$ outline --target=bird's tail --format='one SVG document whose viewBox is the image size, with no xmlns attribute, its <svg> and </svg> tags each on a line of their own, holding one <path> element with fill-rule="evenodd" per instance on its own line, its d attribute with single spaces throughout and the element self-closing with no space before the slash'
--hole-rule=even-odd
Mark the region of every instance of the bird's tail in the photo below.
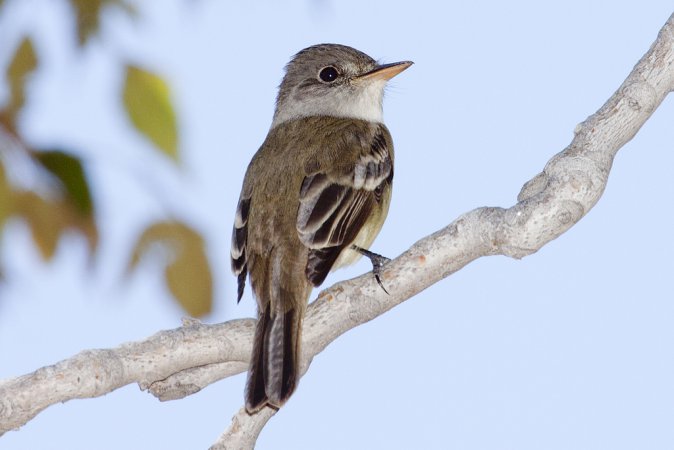
<svg viewBox="0 0 674 450">
<path fill-rule="evenodd" d="M 267 302 L 263 310 L 259 311 L 245 393 L 246 409 L 251 414 L 258 411 L 267 405 L 278 409 L 285 403 L 295 390 L 299 376 L 299 352 L 303 311 L 294 306 L 289 307 L 284 301 Z"/>
</svg>

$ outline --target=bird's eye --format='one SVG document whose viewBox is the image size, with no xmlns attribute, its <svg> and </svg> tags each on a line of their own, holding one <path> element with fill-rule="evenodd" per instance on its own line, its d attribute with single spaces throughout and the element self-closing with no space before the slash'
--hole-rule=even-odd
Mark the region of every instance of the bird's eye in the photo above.
<svg viewBox="0 0 674 450">
<path fill-rule="evenodd" d="M 333 66 L 329 66 L 324 68 L 319 72 L 319 77 L 323 82 L 330 83 L 334 82 L 337 78 L 339 74 L 336 68 L 332 67 Z"/>
</svg>

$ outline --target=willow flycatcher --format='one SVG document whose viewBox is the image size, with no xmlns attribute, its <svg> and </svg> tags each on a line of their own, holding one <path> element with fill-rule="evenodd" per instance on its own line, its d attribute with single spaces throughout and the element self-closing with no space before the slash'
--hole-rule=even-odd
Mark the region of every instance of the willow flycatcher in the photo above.
<svg viewBox="0 0 674 450">
<path fill-rule="evenodd" d="M 367 55 L 351 47 L 334 44 L 320 44 L 298 52 L 286 67 L 286 73 L 280 86 L 271 128 L 264 142 L 248 166 L 235 217 L 231 251 L 232 269 L 238 280 L 238 301 L 242 297 L 247 273 L 258 304 L 258 317 L 245 394 L 246 409 L 251 414 L 266 406 L 280 408 L 294 391 L 298 381 L 302 323 L 311 289 L 322 283 L 331 270 L 355 262 L 370 245 L 383 225 L 390 203 L 394 156 L 391 136 L 383 121 L 382 104 L 385 82 L 413 64 L 409 61 L 381 65 Z"/>
</svg>

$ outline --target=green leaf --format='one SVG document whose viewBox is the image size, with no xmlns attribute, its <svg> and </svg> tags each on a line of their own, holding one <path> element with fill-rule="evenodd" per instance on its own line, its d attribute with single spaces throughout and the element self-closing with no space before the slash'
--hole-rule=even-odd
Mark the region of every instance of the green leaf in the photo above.
<svg viewBox="0 0 674 450">
<path fill-rule="evenodd" d="M 9 84 L 10 96 L 10 100 L 4 109 L 4 114 L 10 118 L 10 125 L 15 121 L 17 113 L 25 103 L 25 81 L 29 74 L 36 69 L 38 63 L 31 39 L 27 37 L 22 40 L 13 57 L 7 69 L 6 76 Z"/>
<path fill-rule="evenodd" d="M 182 223 L 174 221 L 170 222 L 156 222 L 143 231 L 135 246 L 128 266 L 127 271 L 133 270 L 149 250 L 158 244 L 168 250 L 169 257 L 165 270 L 165 274 L 167 285 L 171 293 L 187 313 L 196 317 L 204 315 L 210 312 L 212 307 L 213 284 L 210 265 L 206 255 L 202 237 L 195 230 Z"/>
<path fill-rule="evenodd" d="M 37 160 L 60 181 L 65 192 L 76 208 L 83 215 L 88 216 L 93 213 L 93 204 L 87 178 L 81 163 L 79 159 L 71 155 L 61 151 L 44 151 L 36 154 Z"/>
<path fill-rule="evenodd" d="M 24 219 L 30 227 L 33 239 L 44 260 L 52 260 L 61 236 L 66 230 L 74 230 L 87 239 L 91 256 L 96 252 L 98 241 L 98 230 L 93 210 L 93 204 L 85 174 L 79 159 L 60 151 L 48 151 L 34 154 L 37 161 L 59 181 L 59 188 L 43 197 L 31 191 L 12 190 L 11 186 L 6 186 L 8 215 L 16 215 Z M 2 182 L 0 178 L 0 202 L 2 199 Z"/>
<path fill-rule="evenodd" d="M 126 66 L 126 77 L 123 94 L 124 103 L 128 116 L 135 127 L 150 140 L 163 152 L 176 161 L 178 160 L 178 136 L 176 119 L 170 96 L 170 89 L 164 80 L 157 75 L 135 66 Z"/>
</svg>

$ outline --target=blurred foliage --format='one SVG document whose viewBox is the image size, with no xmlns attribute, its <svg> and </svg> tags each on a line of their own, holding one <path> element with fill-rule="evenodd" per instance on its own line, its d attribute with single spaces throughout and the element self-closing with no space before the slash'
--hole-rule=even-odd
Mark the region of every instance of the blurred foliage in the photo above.
<svg viewBox="0 0 674 450">
<path fill-rule="evenodd" d="M 87 44 L 89 38 L 96 34 L 99 28 L 100 22 L 104 7 L 108 5 L 112 5 L 120 7 L 126 11 L 131 15 L 136 15 L 136 8 L 131 4 L 125 1 L 119 0 L 69 0 L 72 6 L 76 17 L 76 29 L 78 41 L 80 46 Z"/>
<path fill-rule="evenodd" d="M 203 240 L 199 234 L 182 223 L 178 222 L 157 222 L 146 228 L 136 244 L 128 266 L 128 271 L 133 270 L 144 256 L 155 246 L 160 246 L 167 251 L 159 253 L 168 254 L 168 263 L 165 270 L 165 277 L 170 291 L 182 306 L 190 315 L 199 316 L 206 314 L 211 311 L 212 285 L 212 277 L 204 246 Z"/>
<path fill-rule="evenodd" d="M 45 169 L 52 173 L 59 181 L 59 186 L 63 189 L 62 193 L 67 197 L 71 199 L 73 204 L 82 216 L 93 216 L 93 205 L 89 188 L 81 162 L 77 158 L 62 151 L 45 151 L 37 154 L 36 159 L 43 165 Z"/>
<path fill-rule="evenodd" d="M 27 76 L 37 68 L 37 60 L 32 42 L 29 38 L 24 38 L 21 42 L 12 59 L 7 69 L 6 76 L 9 84 L 10 100 L 2 112 L 9 127 L 14 129 L 14 120 L 18 112 L 23 106 L 25 102 L 25 83 Z"/>
<path fill-rule="evenodd" d="M 91 253 L 95 252 L 97 246 L 98 232 L 96 225 L 91 216 L 85 216 L 79 213 L 68 197 L 53 199 L 43 197 L 32 191 L 14 191 L 11 198 L 11 212 L 23 218 L 28 224 L 31 230 L 33 239 L 45 260 L 51 260 L 55 254 L 59 239 L 65 231 L 70 229 L 81 234 L 87 238 Z"/>
<path fill-rule="evenodd" d="M 11 195 L 11 189 L 8 183 L 5 172 L 4 167 L 0 159 L 0 233 L 2 232 L 3 226 L 6 219 L 10 213 L 10 206 L 8 200 Z"/>
<path fill-rule="evenodd" d="M 40 70 L 40 55 L 36 52 L 30 36 L 22 36 L 4 72 L 4 80 L 9 96 L 4 105 L 0 105 L 0 239 L 6 222 L 11 216 L 20 219 L 29 227 L 34 244 L 45 261 L 51 261 L 59 248 L 59 241 L 65 233 L 74 233 L 86 239 L 91 256 L 95 256 L 98 250 L 99 228 L 96 219 L 96 198 L 91 189 L 92 180 L 82 159 L 66 148 L 36 149 L 29 142 L 18 120 L 25 105 L 30 102 L 30 89 L 26 89 L 28 81 L 33 73 Z M 185 311 L 194 316 L 204 315 L 211 310 L 213 284 L 210 266 L 206 253 L 203 239 L 198 232 L 178 220 L 151 224 L 140 233 L 130 255 L 127 271 L 133 271 L 149 249 L 159 246 L 166 249 L 165 278 L 168 289 Z M 171 89 L 160 75 L 134 64 L 119 62 L 127 72 L 120 90 L 120 99 L 131 125 L 149 140 L 161 154 L 179 163 L 178 121 L 171 99 Z M 93 37 L 97 36 L 107 11 L 111 8 L 120 8 L 131 18 L 137 18 L 138 12 L 129 0 L 60 0 L 70 4 L 78 47 L 90 46 Z M 37 188 L 33 190 L 16 186 L 16 176 L 12 176 L 16 159 L 16 152 L 31 163 L 38 178 Z M 0 12 L 4 13 L 12 3 L 0 0 Z"/>
<path fill-rule="evenodd" d="M 168 85 L 158 75 L 134 66 L 126 66 L 126 79 L 123 94 L 124 104 L 129 117 L 136 129 L 146 136 L 161 150 L 174 160 L 178 162 L 178 146 L 177 127 L 175 115 L 170 98 L 170 91 Z"/>
</svg>

